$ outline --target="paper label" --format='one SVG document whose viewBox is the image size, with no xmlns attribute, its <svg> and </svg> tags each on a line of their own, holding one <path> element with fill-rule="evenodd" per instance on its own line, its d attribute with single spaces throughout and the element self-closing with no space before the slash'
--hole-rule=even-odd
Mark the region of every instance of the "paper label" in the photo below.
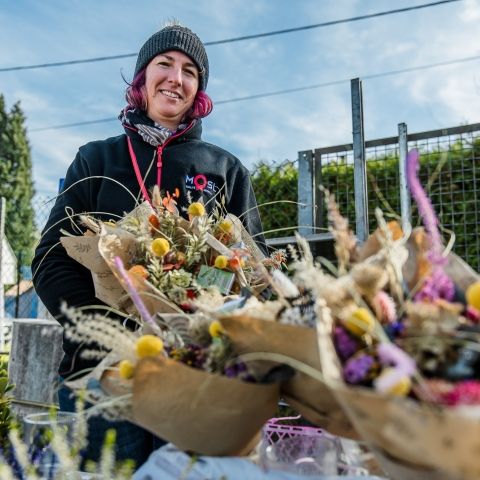
<svg viewBox="0 0 480 480">
<path fill-rule="evenodd" d="M 206 265 L 202 265 L 198 274 L 197 281 L 198 284 L 203 287 L 216 286 L 222 294 L 227 295 L 230 291 L 235 277 L 234 273 L 225 271 L 212 267 Z"/>
</svg>

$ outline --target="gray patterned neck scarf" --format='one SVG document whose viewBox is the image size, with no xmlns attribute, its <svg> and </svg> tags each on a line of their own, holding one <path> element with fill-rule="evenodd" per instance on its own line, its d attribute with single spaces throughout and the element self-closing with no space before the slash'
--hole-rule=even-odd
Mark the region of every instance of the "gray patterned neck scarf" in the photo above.
<svg viewBox="0 0 480 480">
<path fill-rule="evenodd" d="M 138 109 L 134 109 L 130 107 L 123 109 L 118 117 L 124 127 L 130 128 L 134 128 L 145 142 L 155 147 L 163 145 L 168 138 L 174 134 L 185 129 L 188 124 L 180 124 L 178 128 L 175 132 L 155 122 L 151 119 L 142 111 Z"/>
</svg>

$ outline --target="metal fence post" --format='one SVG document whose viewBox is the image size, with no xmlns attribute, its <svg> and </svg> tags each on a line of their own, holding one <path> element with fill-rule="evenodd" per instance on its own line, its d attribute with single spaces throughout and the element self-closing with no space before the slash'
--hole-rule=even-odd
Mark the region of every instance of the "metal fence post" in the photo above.
<svg viewBox="0 0 480 480">
<path fill-rule="evenodd" d="M 315 171 L 313 159 L 313 151 L 298 151 L 298 227 L 299 234 L 303 236 L 309 235 L 314 233 L 315 221 Z"/>
<path fill-rule="evenodd" d="M 408 231 L 411 224 L 411 212 L 410 195 L 408 189 L 406 175 L 406 162 L 408 147 L 407 127 L 406 123 L 398 123 L 398 130 L 399 154 L 399 172 L 400 194 L 400 203 L 402 224 L 402 228 L 404 232 Z"/>
<path fill-rule="evenodd" d="M 314 208 L 315 208 L 314 215 L 314 221 L 315 231 L 312 233 L 318 233 L 320 228 L 326 228 L 325 213 L 324 196 L 323 192 L 319 188 L 319 186 L 322 185 L 322 157 L 318 148 L 314 152 L 314 197 L 315 201 Z"/>
<path fill-rule="evenodd" d="M 366 173 L 366 163 L 364 133 L 363 111 L 362 87 L 360 78 L 351 79 L 352 122 L 353 145 L 354 161 L 354 179 L 355 201 L 356 223 L 356 235 L 359 241 L 364 242 L 368 235 L 368 207 Z"/>
<path fill-rule="evenodd" d="M 4 285 L 3 283 L 4 275 L 5 252 L 3 251 L 3 247 L 5 232 L 5 226 L 6 204 L 5 198 L 1 196 L 0 201 L 0 351 L 3 351 L 5 346 L 5 328 L 4 324 L 5 312 Z"/>
<path fill-rule="evenodd" d="M 20 252 L 18 256 L 17 269 L 17 292 L 15 302 L 15 318 L 19 318 L 20 299 L 21 291 L 20 289 L 22 280 L 22 253 Z"/>
</svg>

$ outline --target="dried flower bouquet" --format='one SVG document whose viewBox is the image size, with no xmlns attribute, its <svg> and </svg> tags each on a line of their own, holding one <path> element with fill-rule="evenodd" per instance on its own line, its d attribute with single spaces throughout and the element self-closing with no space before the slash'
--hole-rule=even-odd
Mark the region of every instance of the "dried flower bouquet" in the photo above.
<svg viewBox="0 0 480 480">
<path fill-rule="evenodd" d="M 144 202 L 117 222 L 112 221 L 104 222 L 89 216 L 82 216 L 82 222 L 88 228 L 83 236 L 62 236 L 61 241 L 69 255 L 91 270 L 94 281 L 96 296 L 112 307 L 131 313 L 134 309 L 130 299 L 125 293 L 124 279 L 119 274 L 114 262 L 114 257 L 120 257 L 150 313 L 192 311 L 193 301 L 204 291 L 215 288 L 224 296 L 239 293 L 242 287 L 247 287 L 254 292 L 260 292 L 265 287 L 259 265 L 263 261 L 268 261 L 245 230 L 237 217 L 229 214 L 222 216 L 220 207 L 211 215 L 207 215 L 204 205 L 198 202 L 191 203 L 187 212 L 189 221 L 181 217 L 176 207 L 174 198 L 161 198 L 157 188 L 152 194 L 153 204 Z"/>
<path fill-rule="evenodd" d="M 347 272 L 331 282 L 321 282 L 321 273 L 314 282 L 305 283 L 325 304 L 318 309 L 317 328 L 318 344 L 324 378 L 359 434 L 370 444 L 393 479 L 412 478 L 472 479 L 480 477 L 480 463 L 476 454 L 480 446 L 480 327 L 480 276 L 443 246 L 433 208 L 418 180 L 418 152 L 412 150 L 407 157 L 408 184 L 426 228 L 403 233 L 398 225 L 384 223 L 381 213 L 377 211 L 380 227 L 359 251 L 351 250 L 351 243 L 337 237 L 337 252 L 349 252 L 349 256 L 339 253 L 339 263 Z"/>
</svg>

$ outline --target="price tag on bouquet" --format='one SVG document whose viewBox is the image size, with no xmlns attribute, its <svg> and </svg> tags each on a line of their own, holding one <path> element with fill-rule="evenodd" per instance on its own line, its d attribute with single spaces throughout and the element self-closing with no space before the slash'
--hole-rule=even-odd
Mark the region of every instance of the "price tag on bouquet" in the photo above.
<svg viewBox="0 0 480 480">
<path fill-rule="evenodd" d="M 234 273 L 221 270 L 214 267 L 210 267 L 206 265 L 202 265 L 200 269 L 196 280 L 199 285 L 203 287 L 216 286 L 222 294 L 226 295 L 229 294 L 232 287 L 234 281 L 235 275 Z"/>
</svg>

